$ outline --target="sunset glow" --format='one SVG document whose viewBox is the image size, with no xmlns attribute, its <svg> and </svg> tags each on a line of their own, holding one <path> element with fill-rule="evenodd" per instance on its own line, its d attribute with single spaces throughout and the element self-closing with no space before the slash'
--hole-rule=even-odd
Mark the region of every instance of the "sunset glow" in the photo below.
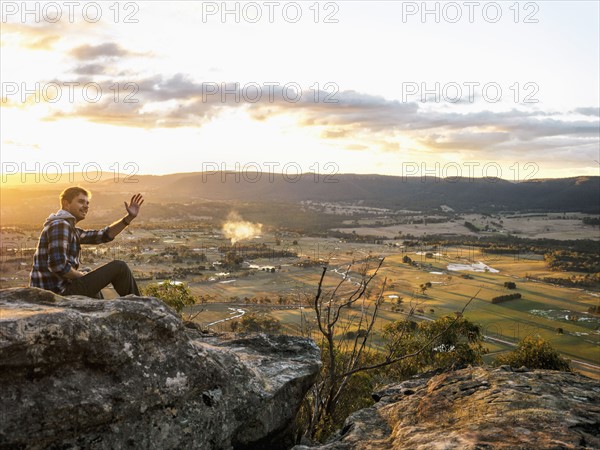
<svg viewBox="0 0 600 450">
<path fill-rule="evenodd" d="M 429 12 L 420 10 L 422 2 L 282 2 L 273 11 L 266 2 L 128 2 L 99 4 L 101 17 L 96 21 L 96 7 L 85 2 L 72 11 L 59 2 L 2 2 L 2 61 L 1 140 L 3 183 L 10 181 L 10 174 L 37 170 L 49 173 L 89 164 L 108 173 L 129 163 L 142 175 L 200 171 L 215 166 L 231 170 L 252 166 L 281 172 L 291 164 L 302 172 L 327 172 L 326 165 L 337 173 L 420 174 L 428 171 L 439 176 L 467 175 L 470 167 L 474 177 L 494 176 L 517 181 L 525 179 L 599 174 L 599 7 L 597 2 L 539 2 L 503 3 L 497 12 L 486 3 L 472 11 L 459 2 L 427 2 Z"/>
</svg>

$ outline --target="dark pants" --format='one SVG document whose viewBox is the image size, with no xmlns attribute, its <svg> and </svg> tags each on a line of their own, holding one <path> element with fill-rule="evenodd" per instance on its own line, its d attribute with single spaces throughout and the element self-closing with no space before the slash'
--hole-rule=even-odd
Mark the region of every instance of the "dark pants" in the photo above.
<svg viewBox="0 0 600 450">
<path fill-rule="evenodd" d="M 131 294 L 140 295 L 137 284 L 129 268 L 125 262 L 119 260 L 115 260 L 88 273 L 80 278 L 72 279 L 70 283 L 61 295 L 82 295 L 94 298 L 103 298 L 101 294 L 101 289 L 111 284 L 120 296 Z"/>
</svg>

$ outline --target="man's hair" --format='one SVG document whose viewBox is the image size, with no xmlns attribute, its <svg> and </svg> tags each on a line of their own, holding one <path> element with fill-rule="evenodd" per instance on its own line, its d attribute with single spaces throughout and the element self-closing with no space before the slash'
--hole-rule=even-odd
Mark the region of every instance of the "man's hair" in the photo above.
<svg viewBox="0 0 600 450">
<path fill-rule="evenodd" d="M 85 195 L 89 198 L 91 198 L 91 193 L 84 188 L 77 186 L 73 186 L 75 187 L 70 187 L 61 192 L 59 199 L 60 199 L 61 207 L 64 201 L 69 203 L 76 197 L 81 194 Z"/>
</svg>

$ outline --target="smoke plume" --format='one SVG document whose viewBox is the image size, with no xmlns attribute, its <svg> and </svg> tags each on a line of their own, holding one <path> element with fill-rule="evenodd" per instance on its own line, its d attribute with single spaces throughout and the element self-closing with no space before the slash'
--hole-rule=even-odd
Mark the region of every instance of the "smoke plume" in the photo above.
<svg viewBox="0 0 600 450">
<path fill-rule="evenodd" d="M 239 241 L 253 238 L 261 233 L 262 228 L 262 224 L 245 221 L 236 213 L 232 211 L 228 217 L 222 228 L 222 232 L 227 238 L 231 240 L 232 245 Z"/>
</svg>

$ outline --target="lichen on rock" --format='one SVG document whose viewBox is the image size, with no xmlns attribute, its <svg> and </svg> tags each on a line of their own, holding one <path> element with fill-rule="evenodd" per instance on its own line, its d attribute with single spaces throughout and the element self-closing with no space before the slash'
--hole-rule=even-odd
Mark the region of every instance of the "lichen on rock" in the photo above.
<svg viewBox="0 0 600 450">
<path fill-rule="evenodd" d="M 357 411 L 348 417 L 343 428 L 325 445 L 310 448 L 313 450 L 442 449 L 471 450 L 492 449 L 521 450 L 558 449 L 600 449 L 600 382 L 572 373 L 542 370 L 525 370 L 514 371 L 509 367 L 492 368 L 476 367 L 434 375 L 422 376 L 389 386 L 373 395 L 379 401 L 372 407 Z M 296 446 L 293 450 L 307 450 L 306 446 Z"/>
</svg>

